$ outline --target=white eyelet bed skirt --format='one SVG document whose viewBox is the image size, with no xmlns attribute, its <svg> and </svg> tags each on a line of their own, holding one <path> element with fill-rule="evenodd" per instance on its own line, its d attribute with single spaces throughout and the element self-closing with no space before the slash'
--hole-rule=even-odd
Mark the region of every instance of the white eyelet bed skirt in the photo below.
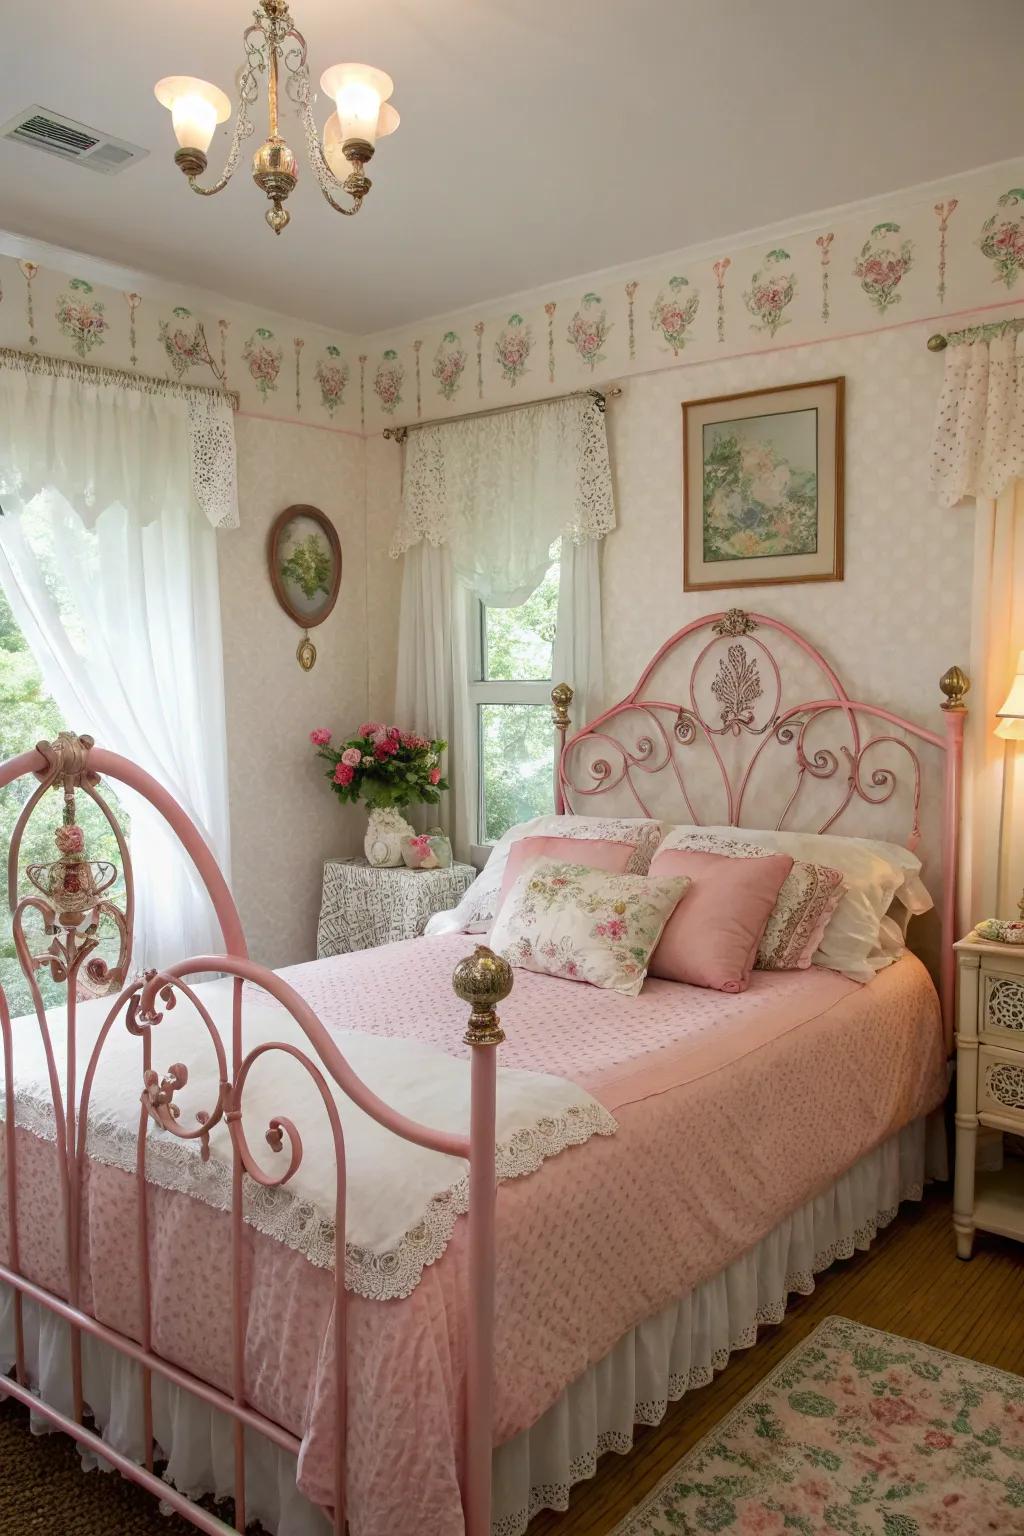
<svg viewBox="0 0 1024 1536">
<path fill-rule="evenodd" d="M 790 1293 L 810 1294 L 816 1274 L 868 1245 L 894 1217 L 902 1200 L 920 1198 L 926 1178 L 947 1176 L 942 1115 L 916 1121 L 859 1161 L 828 1189 L 777 1226 L 754 1249 L 694 1291 L 625 1335 L 605 1358 L 578 1378 L 537 1424 L 494 1452 L 493 1536 L 521 1536 L 533 1515 L 543 1508 L 566 1510 L 572 1485 L 595 1474 L 598 1457 L 606 1451 L 629 1452 L 635 1424 L 657 1425 L 670 1403 L 726 1366 L 731 1351 L 755 1344 L 759 1325 L 781 1321 Z M 228 1417 L 154 1376 L 154 1431 L 168 1461 L 167 1478 L 188 1495 L 230 1495 L 233 1478 L 233 1431 Z M 247 1512 L 277 1536 L 328 1536 L 329 1522 L 295 1488 L 295 1458 L 247 1430 Z M 143 1460 L 140 1368 L 101 1341 L 84 1338 L 84 1394 L 108 1443 L 137 1460 Z M 26 1299 L 26 1350 L 31 1377 L 49 1403 L 71 1414 L 66 1324 Z M 15 1359 L 11 1290 L 0 1285 L 0 1370 L 9 1371 Z M 49 1426 L 35 1418 L 32 1427 L 41 1433 Z M 103 1465 L 83 1452 L 85 1466 Z"/>
</svg>

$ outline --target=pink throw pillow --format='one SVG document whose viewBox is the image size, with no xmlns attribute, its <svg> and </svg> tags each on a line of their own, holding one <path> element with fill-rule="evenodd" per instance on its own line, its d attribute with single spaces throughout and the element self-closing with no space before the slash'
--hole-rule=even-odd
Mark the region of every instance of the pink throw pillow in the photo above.
<svg viewBox="0 0 1024 1536">
<path fill-rule="evenodd" d="M 651 864 L 650 876 L 688 876 L 694 883 L 668 921 L 648 968 L 648 975 L 728 992 L 746 990 L 762 936 L 781 888 L 794 863 L 788 854 L 777 854 L 767 858 L 738 858 L 690 850 L 666 850 L 657 854 Z"/>
<path fill-rule="evenodd" d="M 499 915 L 510 890 L 524 870 L 539 858 L 552 858 L 593 869 L 621 874 L 625 872 L 636 851 L 634 844 L 617 841 L 598 839 L 566 838 L 555 836 L 534 836 L 521 839 L 512 845 L 507 860 L 495 913 L 495 919 Z"/>
</svg>

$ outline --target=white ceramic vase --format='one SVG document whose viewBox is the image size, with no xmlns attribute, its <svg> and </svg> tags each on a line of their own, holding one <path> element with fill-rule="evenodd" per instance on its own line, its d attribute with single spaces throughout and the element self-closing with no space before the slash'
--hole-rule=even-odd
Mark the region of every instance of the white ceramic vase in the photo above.
<svg viewBox="0 0 1024 1536">
<path fill-rule="evenodd" d="M 370 811 L 364 846 L 367 861 L 374 867 L 396 867 L 403 864 L 402 847 L 402 837 L 415 836 L 415 830 L 397 809 L 374 809 Z"/>
</svg>

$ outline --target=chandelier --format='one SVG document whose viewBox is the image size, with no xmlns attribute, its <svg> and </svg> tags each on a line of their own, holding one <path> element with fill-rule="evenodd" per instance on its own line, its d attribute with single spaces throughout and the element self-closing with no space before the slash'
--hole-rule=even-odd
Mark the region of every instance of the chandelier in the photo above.
<svg viewBox="0 0 1024 1536">
<path fill-rule="evenodd" d="M 232 113 L 229 98 L 217 87 L 196 77 L 174 76 L 160 80 L 155 87 L 156 98 L 171 111 L 174 132 L 179 146 L 174 158 L 195 193 L 209 197 L 224 189 L 237 167 L 244 143 L 255 132 L 249 109 L 260 99 L 261 76 L 267 75 L 269 136 L 253 156 L 252 178 L 270 201 L 265 220 L 278 235 L 291 219 L 283 204 L 298 180 L 298 159 L 279 133 L 279 83 L 283 69 L 285 93 L 297 108 L 305 134 L 307 152 L 323 196 L 333 209 L 348 216 L 358 212 L 372 184 L 364 172 L 378 139 L 396 131 L 401 118 L 389 101 L 394 82 L 384 71 L 353 63 L 333 65 L 321 75 L 320 88 L 335 101 L 336 110 L 328 119 L 321 139 L 313 116 L 306 40 L 293 24 L 286 0 L 261 0 L 243 37 L 246 58 L 239 72 L 239 107 L 227 160 L 219 180 L 207 187 L 197 181 L 207 168 L 207 153 L 216 127 Z M 348 195 L 352 205 L 336 202 L 336 192 Z"/>
</svg>

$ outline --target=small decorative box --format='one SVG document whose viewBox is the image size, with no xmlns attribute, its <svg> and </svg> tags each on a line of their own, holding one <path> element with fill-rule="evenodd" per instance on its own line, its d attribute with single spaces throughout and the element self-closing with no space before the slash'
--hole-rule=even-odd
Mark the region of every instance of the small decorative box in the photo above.
<svg viewBox="0 0 1024 1536">
<path fill-rule="evenodd" d="M 415 836 L 402 838 L 401 845 L 402 856 L 405 864 L 410 870 L 448 868 L 452 866 L 452 851 L 450 841 L 443 833 L 437 831 Z"/>
</svg>

